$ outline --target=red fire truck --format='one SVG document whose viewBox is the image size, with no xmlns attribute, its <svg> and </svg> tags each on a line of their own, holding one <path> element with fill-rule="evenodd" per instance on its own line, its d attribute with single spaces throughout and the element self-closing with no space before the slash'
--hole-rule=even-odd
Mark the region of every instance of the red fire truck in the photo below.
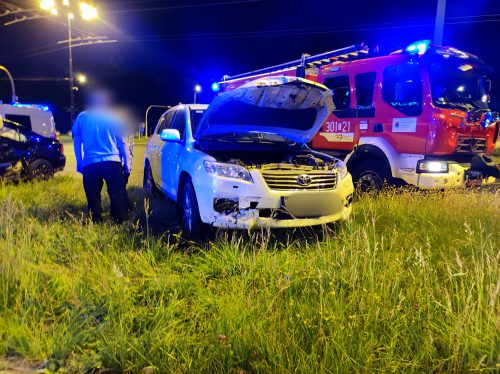
<svg viewBox="0 0 500 374">
<path fill-rule="evenodd" d="M 489 109 L 490 80 L 486 76 L 492 71 L 483 61 L 473 55 L 454 48 L 431 45 L 429 41 L 420 41 L 410 45 L 405 49 L 381 56 L 361 44 L 313 56 L 303 55 L 301 59 L 235 76 L 226 76 L 212 88 L 228 91 L 255 79 L 267 76 L 300 76 L 323 84 L 332 90 L 335 109 L 312 141 L 312 148 L 344 158 L 348 168 L 360 189 L 380 188 L 384 182 L 415 185 L 421 188 L 441 188 L 492 183 L 498 173 L 498 167 L 485 155 L 493 152 L 499 134 L 500 118 Z"/>
</svg>

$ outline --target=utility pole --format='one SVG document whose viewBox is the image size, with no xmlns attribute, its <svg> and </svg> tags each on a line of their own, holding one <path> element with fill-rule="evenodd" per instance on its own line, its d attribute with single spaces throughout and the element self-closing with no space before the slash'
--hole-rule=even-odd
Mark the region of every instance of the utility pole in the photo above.
<svg viewBox="0 0 500 374">
<path fill-rule="evenodd" d="M 68 13 L 67 17 L 68 33 L 68 38 L 69 60 L 69 75 L 70 97 L 70 124 L 72 127 L 74 120 L 74 73 L 73 69 L 72 46 L 72 37 L 71 20 L 73 16 L 73 13 Z"/>
<path fill-rule="evenodd" d="M 435 23 L 434 40 L 434 44 L 439 45 L 443 45 L 443 38 L 444 26 L 445 16 L 446 4 L 446 0 L 436 0 L 438 1 L 437 5 L 437 9 Z"/>
</svg>

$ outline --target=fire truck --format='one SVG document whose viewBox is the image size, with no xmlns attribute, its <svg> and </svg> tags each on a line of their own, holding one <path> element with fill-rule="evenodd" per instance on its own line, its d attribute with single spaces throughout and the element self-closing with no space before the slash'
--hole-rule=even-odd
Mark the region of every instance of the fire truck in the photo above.
<svg viewBox="0 0 500 374">
<path fill-rule="evenodd" d="M 387 55 L 380 55 L 363 44 L 356 45 L 312 56 L 304 54 L 300 59 L 267 68 L 232 76 L 226 76 L 219 82 L 212 85 L 213 90 L 229 91 L 250 81 L 266 76 L 299 76 L 325 85 L 332 91 L 335 108 L 321 129 L 312 140 L 313 149 L 344 158 L 356 184 L 362 190 L 381 188 L 384 183 L 413 185 L 422 188 L 443 188 L 493 183 L 500 169 L 486 155 L 492 153 L 499 135 L 500 117 L 489 108 L 491 83 L 487 76 L 492 69 L 476 56 L 456 48 L 433 45 L 428 41 L 420 41 Z"/>
</svg>

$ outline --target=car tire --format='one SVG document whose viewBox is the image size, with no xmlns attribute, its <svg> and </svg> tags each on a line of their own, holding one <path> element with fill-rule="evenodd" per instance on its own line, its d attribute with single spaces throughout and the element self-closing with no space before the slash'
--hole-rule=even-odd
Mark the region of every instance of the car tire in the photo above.
<svg viewBox="0 0 500 374">
<path fill-rule="evenodd" d="M 159 190 L 155 184 L 151 168 L 149 164 L 147 166 L 146 164 L 144 171 L 143 184 L 143 188 L 145 191 L 147 196 L 152 197 L 158 197 L 159 195 Z"/>
<path fill-rule="evenodd" d="M 352 175 L 357 192 L 362 193 L 366 192 L 373 191 L 381 190 L 385 184 L 389 181 L 390 177 L 390 173 L 385 166 L 381 162 L 375 161 L 366 161 L 368 162 L 363 162 L 356 166 L 352 171 Z"/>
<path fill-rule="evenodd" d="M 47 180 L 54 175 L 54 169 L 52 165 L 49 160 L 43 159 L 38 159 L 31 162 L 30 163 L 27 168 L 27 175 L 29 180 Z"/>
<path fill-rule="evenodd" d="M 194 188 L 191 182 L 187 182 L 182 189 L 181 193 L 178 200 L 178 208 L 180 221 L 183 234 L 186 238 L 198 238 L 203 232 L 204 225 L 201 220 L 199 210 L 197 198 Z"/>
</svg>

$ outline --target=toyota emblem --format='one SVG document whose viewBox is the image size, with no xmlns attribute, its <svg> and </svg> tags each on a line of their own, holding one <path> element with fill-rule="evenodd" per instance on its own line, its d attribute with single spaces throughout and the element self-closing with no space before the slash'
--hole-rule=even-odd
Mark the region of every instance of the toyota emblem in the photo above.
<svg viewBox="0 0 500 374">
<path fill-rule="evenodd" d="M 297 184 L 303 186 L 307 186 L 311 184 L 312 182 L 312 180 L 310 176 L 306 174 L 304 174 L 297 177 Z"/>
</svg>

